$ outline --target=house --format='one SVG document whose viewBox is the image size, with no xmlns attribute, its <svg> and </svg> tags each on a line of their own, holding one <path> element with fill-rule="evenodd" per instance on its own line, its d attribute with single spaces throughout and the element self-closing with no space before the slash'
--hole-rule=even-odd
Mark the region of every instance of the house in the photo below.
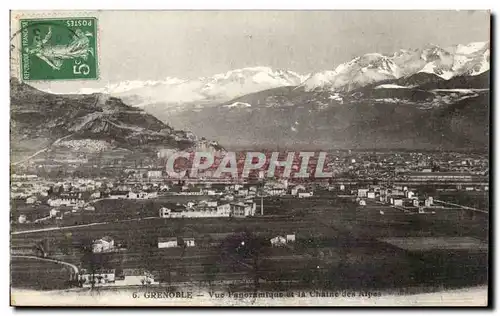
<svg viewBox="0 0 500 316">
<path fill-rule="evenodd" d="M 100 239 L 94 240 L 92 247 L 92 252 L 96 253 L 107 252 L 112 251 L 114 248 L 114 241 L 110 236 L 105 236 Z"/>
<path fill-rule="evenodd" d="M 339 191 L 344 191 L 345 189 L 345 185 L 341 184 L 339 188 L 341 190 Z"/>
<path fill-rule="evenodd" d="M 173 214 L 176 213 L 178 214 L 186 211 L 186 207 L 177 203 L 165 203 L 159 210 L 159 217 L 162 218 L 167 218 L 172 217 Z"/>
<path fill-rule="evenodd" d="M 393 205 L 396 206 L 403 206 L 403 199 L 393 199 Z"/>
<path fill-rule="evenodd" d="M 225 204 L 217 205 L 217 213 L 225 216 L 229 216 L 231 212 L 231 205 L 228 203 L 223 203 Z"/>
<path fill-rule="evenodd" d="M 30 198 L 29 196 L 26 200 L 26 204 L 34 204 L 37 200 L 37 198 L 32 196 Z"/>
<path fill-rule="evenodd" d="M 161 207 L 159 210 L 159 217 L 162 218 L 168 218 L 170 215 L 171 211 L 172 210 L 166 207 Z"/>
<path fill-rule="evenodd" d="M 21 214 L 18 219 L 18 223 L 23 224 L 24 222 L 25 224 L 27 219 L 25 215 Z"/>
<path fill-rule="evenodd" d="M 237 195 L 242 196 L 247 196 L 249 194 L 249 190 L 247 189 L 240 189 L 237 191 Z"/>
<path fill-rule="evenodd" d="M 56 217 L 57 215 L 60 211 L 56 209 L 51 209 L 49 215 L 51 217 Z"/>
<path fill-rule="evenodd" d="M 360 206 L 366 206 L 366 201 L 364 200 L 360 200 L 359 203 Z"/>
<path fill-rule="evenodd" d="M 93 274 L 84 269 L 82 269 L 81 273 L 78 277 L 78 281 L 82 283 L 82 285 L 86 285 L 89 286 L 93 283 L 95 284 L 99 284 L 114 283 L 116 277 L 115 273 L 115 269 L 100 269 L 96 271 Z"/>
<path fill-rule="evenodd" d="M 101 198 L 101 192 L 99 191 L 92 193 L 90 197 L 93 198 L 97 199 Z"/>
<path fill-rule="evenodd" d="M 296 235 L 294 234 L 287 234 L 286 237 L 286 242 L 288 243 L 295 242 L 296 240 Z"/>
<path fill-rule="evenodd" d="M 413 206 L 415 207 L 419 207 L 419 200 L 418 199 L 414 199 L 413 202 Z"/>
<path fill-rule="evenodd" d="M 236 217 L 243 217 L 254 216 L 256 207 L 255 203 L 249 202 L 240 202 L 236 203 L 230 203 L 231 212 L 231 216 Z"/>
<path fill-rule="evenodd" d="M 367 192 L 367 198 L 371 199 L 375 199 L 375 192 Z"/>
<path fill-rule="evenodd" d="M 213 196 L 217 194 L 217 192 L 215 190 L 211 189 L 207 189 L 203 191 L 206 193 L 204 194 L 211 196 Z"/>
<path fill-rule="evenodd" d="M 82 200 L 77 199 L 73 198 L 63 198 L 59 199 L 50 199 L 47 201 L 49 205 L 50 206 L 54 207 L 61 206 L 83 206 L 85 202 Z"/>
<path fill-rule="evenodd" d="M 299 185 L 295 186 L 295 187 L 291 189 L 291 195 L 295 195 L 294 196 L 298 194 L 298 193 L 302 191 L 303 192 L 305 192 L 306 189 L 305 186 L 302 185 Z"/>
<path fill-rule="evenodd" d="M 363 198 L 363 197 L 367 197 L 367 196 L 369 189 L 358 189 L 358 197 Z"/>
<path fill-rule="evenodd" d="M 158 248 L 171 248 L 178 247 L 178 242 L 176 237 L 159 237 L 158 240 Z"/>
<path fill-rule="evenodd" d="M 187 247 L 194 247 L 195 245 L 195 239 L 191 237 L 187 238 L 183 238 L 184 242 L 184 245 Z"/>
<path fill-rule="evenodd" d="M 313 196 L 313 192 L 299 192 L 298 194 L 298 198 L 308 198 Z"/>
<path fill-rule="evenodd" d="M 162 176 L 162 170 L 151 170 L 147 172 L 147 177 L 150 178 L 161 178 Z"/>
<path fill-rule="evenodd" d="M 268 188 L 267 190 L 266 188 L 266 193 L 272 196 L 280 196 L 285 194 L 286 192 L 287 191 L 283 188 Z"/>
<path fill-rule="evenodd" d="M 206 201 L 206 205 L 210 207 L 217 207 L 218 203 L 217 201 Z"/>
<path fill-rule="evenodd" d="M 279 247 L 285 245 L 287 241 L 286 238 L 285 238 L 281 236 L 277 236 L 271 239 L 270 238 L 271 245 L 275 247 Z"/>
</svg>

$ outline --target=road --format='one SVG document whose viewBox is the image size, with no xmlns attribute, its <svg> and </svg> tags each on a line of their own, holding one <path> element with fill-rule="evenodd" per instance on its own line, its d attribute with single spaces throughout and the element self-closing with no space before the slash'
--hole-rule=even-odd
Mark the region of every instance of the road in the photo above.
<svg viewBox="0 0 500 316">
<path fill-rule="evenodd" d="M 59 260 L 55 259 L 45 258 L 35 256 L 23 255 L 11 255 L 11 258 L 24 258 L 37 260 L 41 261 L 50 262 L 61 264 L 69 267 L 74 271 L 75 275 L 78 275 L 79 271 L 77 266 L 73 264 Z"/>
<path fill-rule="evenodd" d="M 52 146 L 69 137 L 74 135 L 75 134 L 71 134 L 67 135 L 58 139 L 48 146 L 36 152 L 30 156 L 21 160 L 12 164 L 15 166 L 27 161 L 42 153 L 46 151 Z"/>
<path fill-rule="evenodd" d="M 142 218 L 128 219 L 111 222 L 102 222 L 85 224 L 68 226 L 58 227 L 50 227 L 46 228 L 29 230 L 21 231 L 11 232 L 11 235 L 19 235 L 33 233 L 51 231 L 64 230 L 76 228 L 95 226 L 99 225 L 103 225 L 113 223 L 127 222 L 134 221 L 138 221 L 151 219 L 158 218 L 156 217 L 146 217 Z"/>
<path fill-rule="evenodd" d="M 463 209 L 475 211 L 487 214 L 490 213 L 487 211 L 478 209 L 470 207 L 460 205 L 444 201 L 440 200 L 434 199 L 434 202 L 438 202 L 439 203 L 453 206 L 462 208 Z"/>
</svg>

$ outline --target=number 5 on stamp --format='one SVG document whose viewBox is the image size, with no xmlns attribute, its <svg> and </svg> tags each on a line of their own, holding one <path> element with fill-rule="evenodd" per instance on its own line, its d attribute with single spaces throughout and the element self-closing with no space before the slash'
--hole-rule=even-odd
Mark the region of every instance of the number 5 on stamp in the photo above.
<svg viewBox="0 0 500 316">
<path fill-rule="evenodd" d="M 36 19 L 21 19 L 21 79 L 26 80 L 57 80 L 80 79 L 98 79 L 97 32 L 97 19 L 92 17 L 82 17 L 80 18 Z"/>
</svg>

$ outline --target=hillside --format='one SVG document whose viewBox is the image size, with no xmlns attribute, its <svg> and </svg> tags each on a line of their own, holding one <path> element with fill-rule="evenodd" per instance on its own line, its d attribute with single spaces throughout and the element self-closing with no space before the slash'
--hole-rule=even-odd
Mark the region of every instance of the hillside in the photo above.
<svg viewBox="0 0 500 316">
<path fill-rule="evenodd" d="M 153 116 L 140 109 L 124 104 L 120 99 L 102 94 L 78 95 L 56 95 L 43 92 L 12 78 L 10 83 L 11 87 L 11 145 L 13 154 L 19 154 L 19 157 L 30 154 L 48 146 L 55 145 L 60 146 L 64 144 L 69 149 L 76 147 L 80 150 L 85 147 L 89 150 L 114 149 L 120 148 L 137 151 L 144 150 L 154 151 L 158 149 L 184 149 L 197 146 L 199 141 L 193 133 L 174 129 Z"/>
</svg>

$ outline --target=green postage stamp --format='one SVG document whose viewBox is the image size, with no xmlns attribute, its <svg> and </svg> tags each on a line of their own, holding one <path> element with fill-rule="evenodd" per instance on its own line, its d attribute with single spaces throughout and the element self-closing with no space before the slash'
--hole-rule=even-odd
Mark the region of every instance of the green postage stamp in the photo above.
<svg viewBox="0 0 500 316">
<path fill-rule="evenodd" d="M 97 36 L 97 19 L 92 17 L 75 18 L 39 19 L 21 19 L 21 79 L 26 80 L 56 80 L 79 79 L 97 79 L 98 75 Z"/>
</svg>

